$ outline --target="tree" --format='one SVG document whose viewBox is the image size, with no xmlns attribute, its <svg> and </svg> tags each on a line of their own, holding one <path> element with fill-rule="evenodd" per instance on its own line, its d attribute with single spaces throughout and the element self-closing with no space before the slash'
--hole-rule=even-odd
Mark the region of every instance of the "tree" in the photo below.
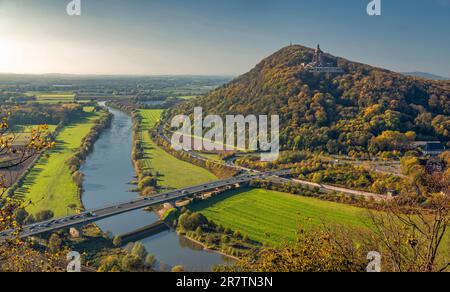
<svg viewBox="0 0 450 292">
<path fill-rule="evenodd" d="M 183 228 L 184 230 L 193 231 L 199 227 L 203 226 L 208 224 L 208 221 L 206 217 L 200 213 L 193 213 L 187 212 L 185 213 L 179 217 L 179 223 Z"/>
<path fill-rule="evenodd" d="M 139 257 L 135 255 L 131 254 L 128 254 L 123 257 L 121 262 L 121 266 L 124 271 L 133 272 L 138 272 L 143 270 L 144 266 L 143 260 Z"/>
<path fill-rule="evenodd" d="M 322 183 L 323 179 L 323 174 L 321 172 L 318 172 L 314 173 L 314 174 L 312 178 L 312 181 L 315 183 L 320 183 L 318 184 Z"/>
<path fill-rule="evenodd" d="M 415 200 L 411 198 L 409 199 L 394 200 L 388 204 L 387 209 L 384 213 L 370 212 L 370 217 L 374 227 L 374 240 L 379 243 L 384 252 L 383 253 L 393 272 L 434 272 L 447 271 L 450 266 L 450 258 L 444 254 L 440 253 L 450 222 L 450 182 L 446 181 L 447 187 L 443 189 L 442 193 L 427 194 L 427 204 L 426 208 Z M 439 255 L 443 256 L 443 264 L 439 260 Z"/>
<path fill-rule="evenodd" d="M 36 220 L 34 216 L 35 215 L 29 214 L 31 215 L 28 215 L 26 219 L 25 219 L 23 223 L 24 225 L 28 225 L 32 224 L 36 222 Z"/>
<path fill-rule="evenodd" d="M 131 251 L 131 254 L 136 256 L 143 260 L 145 259 L 148 253 L 145 247 L 142 243 L 138 242 L 136 243 L 135 243 Z"/>
<path fill-rule="evenodd" d="M 16 219 L 19 224 L 23 224 L 29 215 L 27 211 L 25 209 L 21 208 L 18 208 L 14 213 Z"/>
<path fill-rule="evenodd" d="M 40 222 L 48 220 L 54 217 L 54 215 L 53 211 L 49 210 L 44 210 L 37 213 L 36 213 L 35 217 L 37 222 Z"/>
<path fill-rule="evenodd" d="M 20 209 L 24 210 L 30 202 L 18 202 L 5 197 L 6 190 L 11 187 L 10 181 L 6 179 L 6 174 L 14 168 L 22 165 L 31 158 L 47 149 L 54 147 L 55 144 L 48 134 L 48 127 L 44 125 L 32 130 L 31 135 L 29 140 L 25 142 L 24 146 L 19 148 L 14 146 L 18 136 L 10 129 L 8 121 L 9 114 L 1 116 L 0 112 L 0 159 L 2 162 L 0 166 L 0 232 L 7 230 L 16 229 L 11 238 L 8 239 L 6 243 L 0 245 L 0 271 L 5 271 L 14 272 L 21 271 L 29 272 L 52 271 L 58 271 L 60 266 L 55 263 L 63 261 L 59 256 L 48 252 L 40 253 L 32 248 L 31 243 L 24 241 L 17 236 L 22 223 L 31 223 L 35 221 L 32 215 L 27 216 L 23 222 L 20 222 L 25 214 L 23 211 L 17 211 Z M 17 216 L 20 220 L 15 220 Z"/>
<path fill-rule="evenodd" d="M 222 243 L 226 243 L 225 244 L 230 242 L 230 240 L 228 236 L 226 235 L 222 235 L 221 240 Z"/>
<path fill-rule="evenodd" d="M 100 264 L 98 270 L 100 272 L 117 272 L 121 271 L 122 268 L 120 259 L 116 256 L 111 255 L 104 258 L 100 261 Z"/>
<path fill-rule="evenodd" d="M 122 246 L 122 238 L 119 236 L 115 236 L 117 237 L 114 237 L 113 241 L 113 245 L 118 248 Z"/>
<path fill-rule="evenodd" d="M 154 255 L 148 254 L 145 260 L 145 266 L 149 268 L 153 268 L 154 267 L 156 263 L 156 259 Z"/>
<path fill-rule="evenodd" d="M 60 250 L 62 246 L 62 241 L 59 235 L 55 233 L 51 235 L 48 241 L 48 245 L 51 252 L 55 253 L 59 251 L 61 251 Z"/>
<path fill-rule="evenodd" d="M 144 190 L 147 187 L 156 187 L 157 183 L 157 179 L 153 177 L 147 176 L 140 180 L 139 185 L 138 183 L 138 187 L 140 190 Z"/>
<path fill-rule="evenodd" d="M 185 272 L 185 270 L 184 266 L 180 265 L 177 265 L 173 267 L 171 271 L 176 273 Z"/>
<path fill-rule="evenodd" d="M 414 132 L 401 133 L 397 131 L 385 131 L 379 136 L 372 139 L 370 143 L 370 150 L 377 152 L 382 151 L 405 150 L 409 148 L 409 143 L 415 140 L 416 136 Z"/>
<path fill-rule="evenodd" d="M 251 272 L 363 272 L 367 264 L 364 255 L 365 250 L 355 248 L 354 243 L 346 239 L 340 239 L 332 232 L 325 230 L 304 230 L 300 228 L 298 234 L 297 241 L 293 244 L 286 244 L 278 248 L 264 247 L 258 252 L 251 254 L 240 261 L 235 266 L 221 267 L 218 270 L 228 271 Z"/>
<path fill-rule="evenodd" d="M 197 237 L 201 237 L 203 233 L 203 231 L 201 227 L 199 225 L 195 231 L 195 233 Z"/>
</svg>

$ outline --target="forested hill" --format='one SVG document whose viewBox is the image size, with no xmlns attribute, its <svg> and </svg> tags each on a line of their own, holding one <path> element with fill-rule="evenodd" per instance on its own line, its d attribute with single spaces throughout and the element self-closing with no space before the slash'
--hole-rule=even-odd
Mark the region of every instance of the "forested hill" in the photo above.
<svg viewBox="0 0 450 292">
<path fill-rule="evenodd" d="M 259 63 L 254 69 L 212 92 L 207 96 L 180 105 L 171 113 L 190 112 L 193 106 L 202 106 L 207 113 L 223 115 L 230 114 L 279 114 L 282 124 L 281 141 L 285 149 L 301 149 L 322 150 L 332 153 L 370 150 L 374 152 L 396 150 L 403 147 L 406 140 L 433 140 L 438 139 L 446 143 L 450 142 L 450 81 L 435 81 L 406 76 L 386 70 L 346 60 L 326 54 L 325 61 L 336 63 L 344 70 L 344 74 L 312 73 L 305 70 L 301 64 L 311 62 L 315 50 L 297 45 L 284 48 Z"/>
</svg>

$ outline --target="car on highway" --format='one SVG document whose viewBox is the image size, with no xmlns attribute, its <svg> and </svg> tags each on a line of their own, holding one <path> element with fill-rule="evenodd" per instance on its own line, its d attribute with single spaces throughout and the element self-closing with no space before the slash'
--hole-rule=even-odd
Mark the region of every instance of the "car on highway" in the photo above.
<svg viewBox="0 0 450 292">
<path fill-rule="evenodd" d="M 94 212 L 89 212 L 85 215 L 87 216 L 85 217 L 94 218 L 99 216 Z"/>
</svg>

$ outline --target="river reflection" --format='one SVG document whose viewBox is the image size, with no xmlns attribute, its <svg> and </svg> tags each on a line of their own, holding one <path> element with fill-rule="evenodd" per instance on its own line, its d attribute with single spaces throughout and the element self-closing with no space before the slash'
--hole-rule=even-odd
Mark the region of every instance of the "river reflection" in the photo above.
<svg viewBox="0 0 450 292">
<path fill-rule="evenodd" d="M 123 112 L 109 108 L 114 117 L 111 128 L 104 131 L 100 138 L 96 143 L 94 151 L 87 159 L 81 170 L 85 175 L 84 186 L 83 203 L 86 209 L 93 209 L 135 198 L 137 194 L 129 191 L 135 186 L 129 184 L 134 178 L 134 170 L 131 162 L 132 138 L 132 125 L 131 118 Z M 167 270 L 176 265 L 183 265 L 188 271 L 209 271 L 212 266 L 229 262 L 229 259 L 218 254 L 206 251 L 196 244 L 178 235 L 172 231 L 166 231 L 140 241 L 146 246 L 149 253 L 153 254 L 158 259 L 161 270 Z M 114 235 L 120 235 L 151 224 L 158 220 L 156 214 L 139 210 L 103 220 L 98 222 L 98 226 L 105 232 L 110 232 Z"/>
</svg>

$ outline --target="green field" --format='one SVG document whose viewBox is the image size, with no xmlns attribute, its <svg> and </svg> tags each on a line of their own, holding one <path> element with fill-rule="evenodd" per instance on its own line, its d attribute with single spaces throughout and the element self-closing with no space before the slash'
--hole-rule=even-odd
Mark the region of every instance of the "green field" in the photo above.
<svg viewBox="0 0 450 292">
<path fill-rule="evenodd" d="M 74 213 L 74 210 L 70 210 L 67 206 L 74 205 L 80 208 L 81 204 L 76 184 L 73 182 L 68 165 L 67 167 L 66 161 L 72 157 L 74 153 L 81 144 L 81 140 L 88 134 L 94 122 L 99 116 L 99 114 L 88 111 L 84 119 L 65 127 L 60 133 L 57 138 L 57 146 L 48 152 L 49 156 L 43 155 L 38 162 L 26 177 L 23 186 L 14 192 L 14 196 L 27 202 L 31 200 L 32 204 L 26 209 L 29 213 L 34 214 L 42 210 L 52 210 L 57 218 L 66 215 L 69 213 Z"/>
<path fill-rule="evenodd" d="M 313 226 L 336 224 L 359 228 L 366 226 L 363 221 L 365 217 L 365 210 L 350 206 L 307 197 L 295 196 L 290 194 L 260 189 L 243 189 L 230 192 L 193 205 L 192 210 L 200 212 L 216 223 L 248 235 L 251 239 L 272 245 L 277 245 L 283 242 L 293 242 L 296 238 L 296 232 L 300 225 Z"/>
<path fill-rule="evenodd" d="M 213 153 L 197 152 L 195 152 L 199 155 L 209 160 L 221 163 L 225 163 L 224 162 L 221 158 L 219 154 Z"/>
<path fill-rule="evenodd" d="M 38 125 L 16 125 L 11 129 L 14 134 L 14 135 L 11 134 L 7 136 L 9 137 L 13 137 L 14 140 L 13 145 L 23 145 L 29 142 L 30 140 L 32 130 L 38 128 Z M 48 129 L 47 133 L 53 133 L 57 127 L 57 125 L 48 125 Z"/>
<path fill-rule="evenodd" d="M 185 100 L 189 100 L 197 98 L 199 96 L 193 95 L 190 95 L 186 96 L 177 96 L 177 98 Z"/>
<path fill-rule="evenodd" d="M 75 98 L 75 94 L 70 92 L 27 92 L 26 95 L 30 96 L 34 96 L 36 97 L 38 102 L 43 103 L 52 103 L 69 102 L 73 102 Z"/>
<path fill-rule="evenodd" d="M 149 169 L 160 174 L 158 185 L 171 188 L 180 188 L 210 181 L 217 179 L 215 176 L 208 171 L 202 168 L 180 160 L 172 156 L 159 147 L 152 141 L 148 132 L 148 129 L 152 128 L 159 119 L 162 112 L 161 110 L 140 110 L 142 117 L 142 131 L 141 135 L 145 145 L 145 151 L 144 162 Z"/>
</svg>

